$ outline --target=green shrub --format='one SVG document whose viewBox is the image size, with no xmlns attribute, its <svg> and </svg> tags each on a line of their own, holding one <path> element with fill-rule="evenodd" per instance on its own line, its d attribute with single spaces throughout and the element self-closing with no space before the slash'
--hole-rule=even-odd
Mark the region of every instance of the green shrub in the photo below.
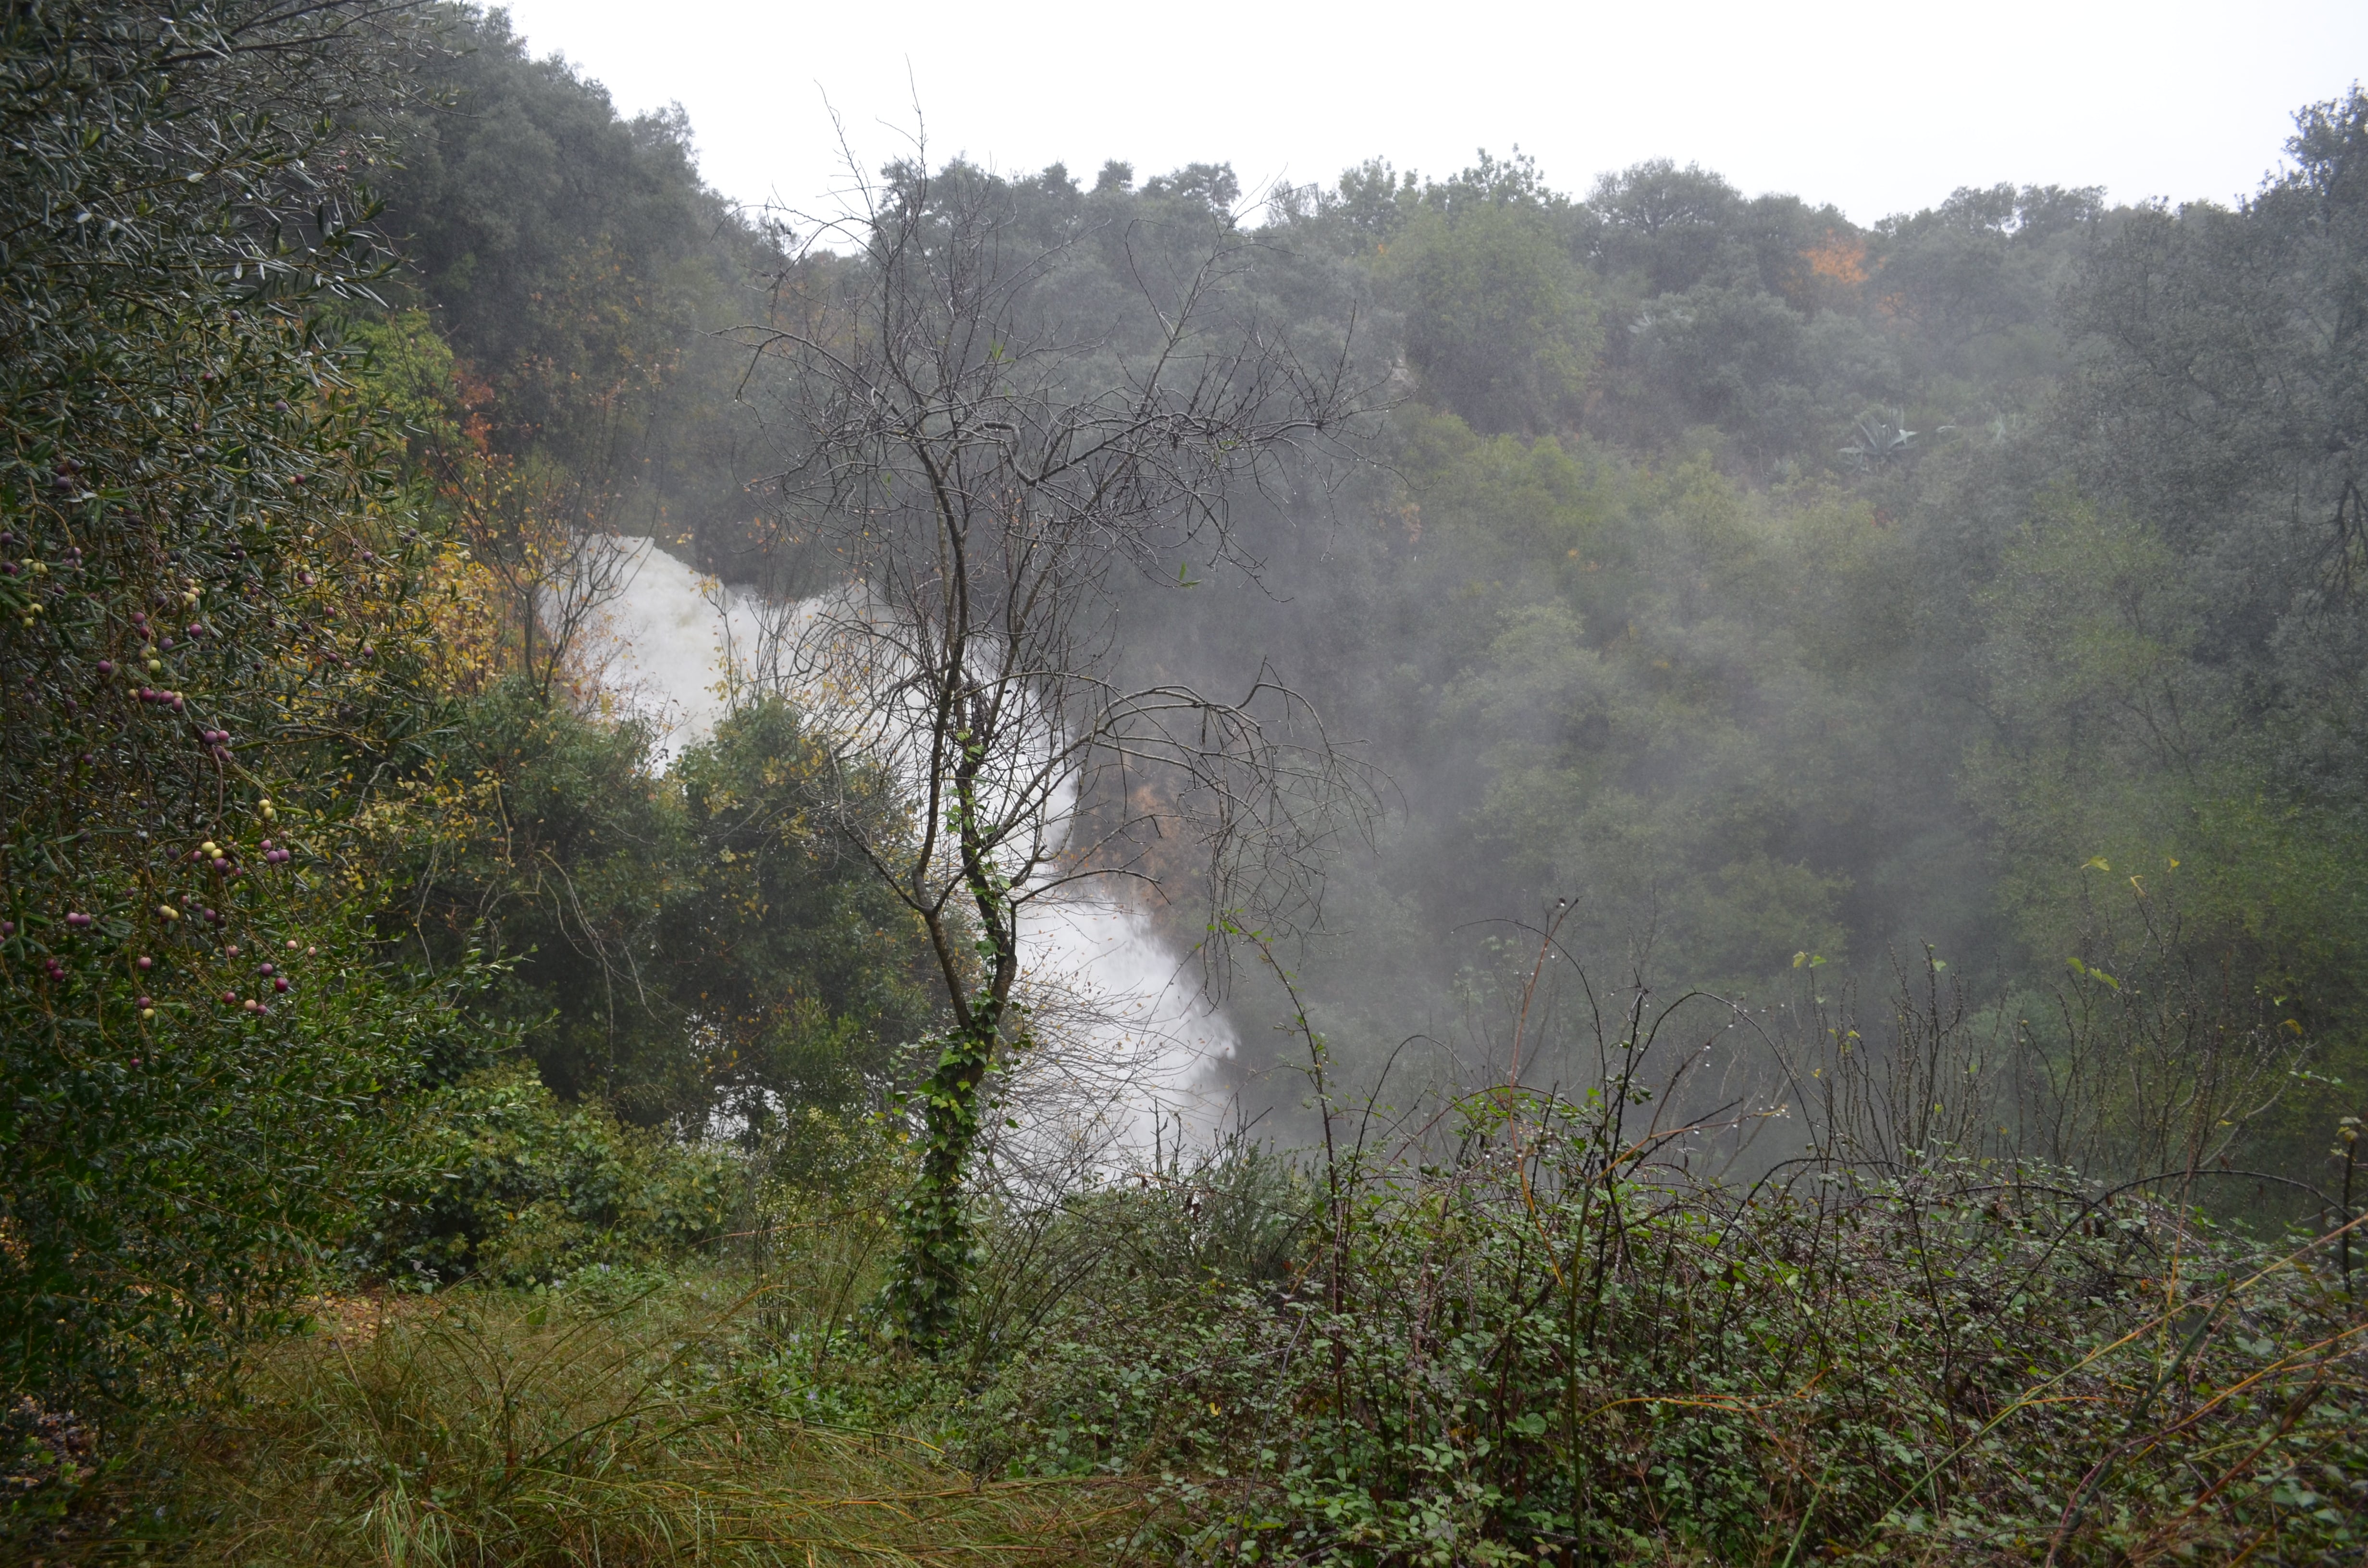
<svg viewBox="0 0 2368 1568">
<path fill-rule="evenodd" d="M 1935 1158 L 1886 1180 L 1810 1167 L 1796 1185 L 1703 1186 L 1599 1139 L 1548 1101 L 1481 1099 L 1450 1158 L 1357 1171 L 1332 1223 L 1306 1227 L 1286 1278 L 1263 1284 L 1145 1242 L 1207 1205 L 1208 1186 L 1144 1188 L 1118 1204 L 1071 1205 L 1065 1243 L 1035 1247 L 1060 1294 L 962 1422 L 971 1463 L 1008 1474 L 1167 1474 L 1184 1519 L 1168 1542 L 1186 1561 L 1351 1563 L 2033 1561 L 2061 1536 L 2060 1562 L 2121 1562 L 2165 1551 L 2217 1562 L 2271 1540 L 2288 1561 L 2351 1561 L 2368 1539 L 2368 1323 L 2323 1239 L 2265 1246 L 2142 1193 L 2088 1193 L 2064 1175 Z"/>
<path fill-rule="evenodd" d="M 417 1098 L 408 1108 L 395 1155 L 401 1174 L 387 1185 L 371 1231 L 357 1244 L 357 1259 L 366 1270 L 433 1287 L 470 1275 L 510 1284 L 551 1281 L 591 1266 L 640 1264 L 676 1259 L 721 1235 L 737 1185 L 736 1159 L 719 1148 L 684 1144 L 621 1124 L 598 1101 L 562 1102 L 540 1081 L 530 1064 L 485 1070 Z"/>
</svg>

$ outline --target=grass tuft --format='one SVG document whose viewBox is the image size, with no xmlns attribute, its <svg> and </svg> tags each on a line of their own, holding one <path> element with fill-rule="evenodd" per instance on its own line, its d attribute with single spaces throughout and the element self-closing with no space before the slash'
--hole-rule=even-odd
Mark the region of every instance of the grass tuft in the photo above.
<svg viewBox="0 0 2368 1568">
<path fill-rule="evenodd" d="M 1103 1561 L 1145 1513 L 1145 1487 L 1120 1479 L 1014 1481 L 972 1476 L 948 1463 L 933 1434 L 916 1429 L 845 1430 L 767 1408 L 733 1369 L 747 1351 L 760 1296 L 696 1280 L 649 1283 L 625 1295 L 456 1291 L 277 1346 L 261 1358 L 236 1412 L 216 1409 L 147 1428 L 141 1466 L 176 1500 L 178 1534 L 190 1563 L 457 1566 L 461 1564 L 912 1564 Z"/>
</svg>

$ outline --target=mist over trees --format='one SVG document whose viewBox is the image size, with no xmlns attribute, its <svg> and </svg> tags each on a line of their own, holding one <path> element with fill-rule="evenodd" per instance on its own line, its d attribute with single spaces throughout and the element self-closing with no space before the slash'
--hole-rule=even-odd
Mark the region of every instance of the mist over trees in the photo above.
<svg viewBox="0 0 2368 1568">
<path fill-rule="evenodd" d="M 1335 869 L 1338 943 L 1311 950 L 1304 975 L 1343 1050 L 1372 1060 L 1417 1027 L 1471 1050 L 1503 1021 L 1463 1010 L 1491 980 L 1486 943 L 1445 934 L 1573 900 L 1565 942 L 1602 979 L 1789 1001 L 1796 960 L 1884 989 L 1891 965 L 1944 958 L 1973 991 L 2035 1014 L 2087 964 L 2201 963 L 2221 971 L 2226 1024 L 2308 1038 L 2324 1073 L 2355 1061 L 2351 769 L 2334 755 L 2357 727 L 2352 588 L 2356 394 L 2345 304 L 2362 108 L 2350 99 L 2305 113 L 2286 173 L 2240 208 L 2110 209 L 2096 191 L 1997 187 L 1861 229 L 1791 197 L 1745 198 L 1708 171 L 1651 164 L 1599 179 L 1583 202 L 1556 193 L 1520 159 L 1427 181 L 1369 165 L 1328 190 L 1282 193 L 1263 233 L 1302 269 L 1321 258 L 1371 294 L 1400 381 L 1383 465 L 1362 490 L 1275 506 L 1258 587 L 1145 631 L 1143 657 L 1188 666 L 1256 653 L 1309 679 L 1329 721 L 1364 737 L 1406 801 L 1381 857 Z"/>
<path fill-rule="evenodd" d="M 270 1540 L 287 1561 L 469 1541 L 483 1561 L 729 1561 L 743 1539 L 877 1561 L 935 1538 L 779 1533 L 857 1494 L 946 1499 L 985 1553 L 1056 1538 L 1076 1561 L 1396 1562 L 1954 1561 L 2352 1560 L 2368 1525 L 2355 1252 L 2368 1010 L 2368 96 L 2302 107 L 2280 171 L 2230 206 L 2002 183 L 1871 222 L 1662 159 L 1585 178 L 1512 152 L 1440 174 L 1369 161 L 1326 183 L 1247 192 L 1230 166 L 1001 172 L 912 146 L 861 177 L 860 211 L 748 210 L 703 186 L 681 109 L 638 116 L 471 4 L 17 5 L 0 40 L 0 1334 L 6 1542 Z M 1208 1074 L 1224 1119 L 1144 1151 L 1030 1137 L 1012 1088 L 1041 1045 L 1024 921 L 1085 884 L 1119 887 L 1239 1040 Z M 680 745 L 606 662 L 641 540 L 726 585 L 756 627 L 712 729 Z M 1135 1486 L 1119 1544 L 993 1489 L 1059 1478 Z M 815 1432 L 911 1437 L 905 1459 L 814 1475 Z M 261 1387 L 251 1451 L 189 1437 Z M 234 1530 L 188 1499 L 235 1472 Z"/>
</svg>

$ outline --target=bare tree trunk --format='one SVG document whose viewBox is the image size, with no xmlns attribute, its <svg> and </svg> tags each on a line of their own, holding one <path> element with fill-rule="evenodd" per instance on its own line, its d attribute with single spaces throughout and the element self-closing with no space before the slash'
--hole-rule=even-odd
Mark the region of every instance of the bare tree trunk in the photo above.
<svg viewBox="0 0 2368 1568">
<path fill-rule="evenodd" d="M 902 837 L 850 812 L 844 830 L 928 930 L 945 989 L 949 1023 L 917 1107 L 923 1142 L 902 1220 L 905 1250 L 889 1303 L 915 1344 L 933 1346 L 954 1318 L 972 1256 L 966 1206 L 988 1081 L 1002 1056 L 1030 1040 L 1015 998 L 1023 911 L 1098 878 L 1159 885 L 1151 847 L 1182 839 L 1204 852 L 1209 905 L 1275 924 L 1311 898 L 1320 844 L 1348 815 L 1361 824 L 1373 794 L 1360 767 L 1327 741 L 1307 703 L 1269 676 L 1231 703 L 1173 684 L 1132 689 L 1120 683 L 1113 572 L 1132 567 L 1167 580 L 1178 555 L 1236 562 L 1227 504 L 1295 449 L 1331 442 L 1365 410 L 1344 339 L 1312 371 L 1241 302 L 1258 248 L 1215 211 L 1188 236 L 1123 234 L 1134 294 L 1109 321 L 1065 320 L 1058 280 L 1087 231 L 1034 241 L 1008 185 L 959 166 L 933 178 L 916 163 L 871 189 L 864 217 L 819 231 L 858 254 L 812 260 L 784 278 L 768 322 L 747 330 L 752 385 L 781 384 L 777 429 L 789 450 L 770 487 L 789 537 L 832 551 L 845 585 L 819 600 L 778 606 L 769 641 L 779 681 L 835 735 L 848 770 L 903 784 L 913 813 Z"/>
</svg>

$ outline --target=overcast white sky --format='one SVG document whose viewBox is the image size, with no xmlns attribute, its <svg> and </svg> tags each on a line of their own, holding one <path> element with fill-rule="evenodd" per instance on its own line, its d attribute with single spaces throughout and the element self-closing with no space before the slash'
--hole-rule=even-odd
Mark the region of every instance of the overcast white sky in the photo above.
<svg viewBox="0 0 2368 1568">
<path fill-rule="evenodd" d="M 2002 0 L 1984 5 L 1530 3 L 1519 0 L 1351 6 L 1222 0 L 1167 6 L 1046 1 L 801 6 L 747 0 L 513 0 L 512 19 L 538 53 L 564 52 L 630 112 L 680 100 L 690 115 L 706 178 L 733 197 L 813 208 L 840 167 L 825 100 L 838 110 L 867 165 L 899 153 L 916 91 L 935 158 L 959 152 L 1008 172 L 1062 161 L 1083 179 L 1115 156 L 1146 176 L 1191 161 L 1231 161 L 1247 187 L 1323 181 L 1370 155 L 1439 176 L 1468 165 L 1474 148 L 1530 151 L 1556 187 L 1580 192 L 1596 173 L 1656 155 L 1715 167 L 1749 193 L 1779 189 L 1837 204 L 1860 222 L 1931 204 L 1956 187 L 2000 182 L 2105 185 L 2113 199 L 2233 198 L 2276 164 L 2295 107 L 2338 95 L 2368 72 L 2368 0 L 2256 0 L 2252 5 Z"/>
</svg>

